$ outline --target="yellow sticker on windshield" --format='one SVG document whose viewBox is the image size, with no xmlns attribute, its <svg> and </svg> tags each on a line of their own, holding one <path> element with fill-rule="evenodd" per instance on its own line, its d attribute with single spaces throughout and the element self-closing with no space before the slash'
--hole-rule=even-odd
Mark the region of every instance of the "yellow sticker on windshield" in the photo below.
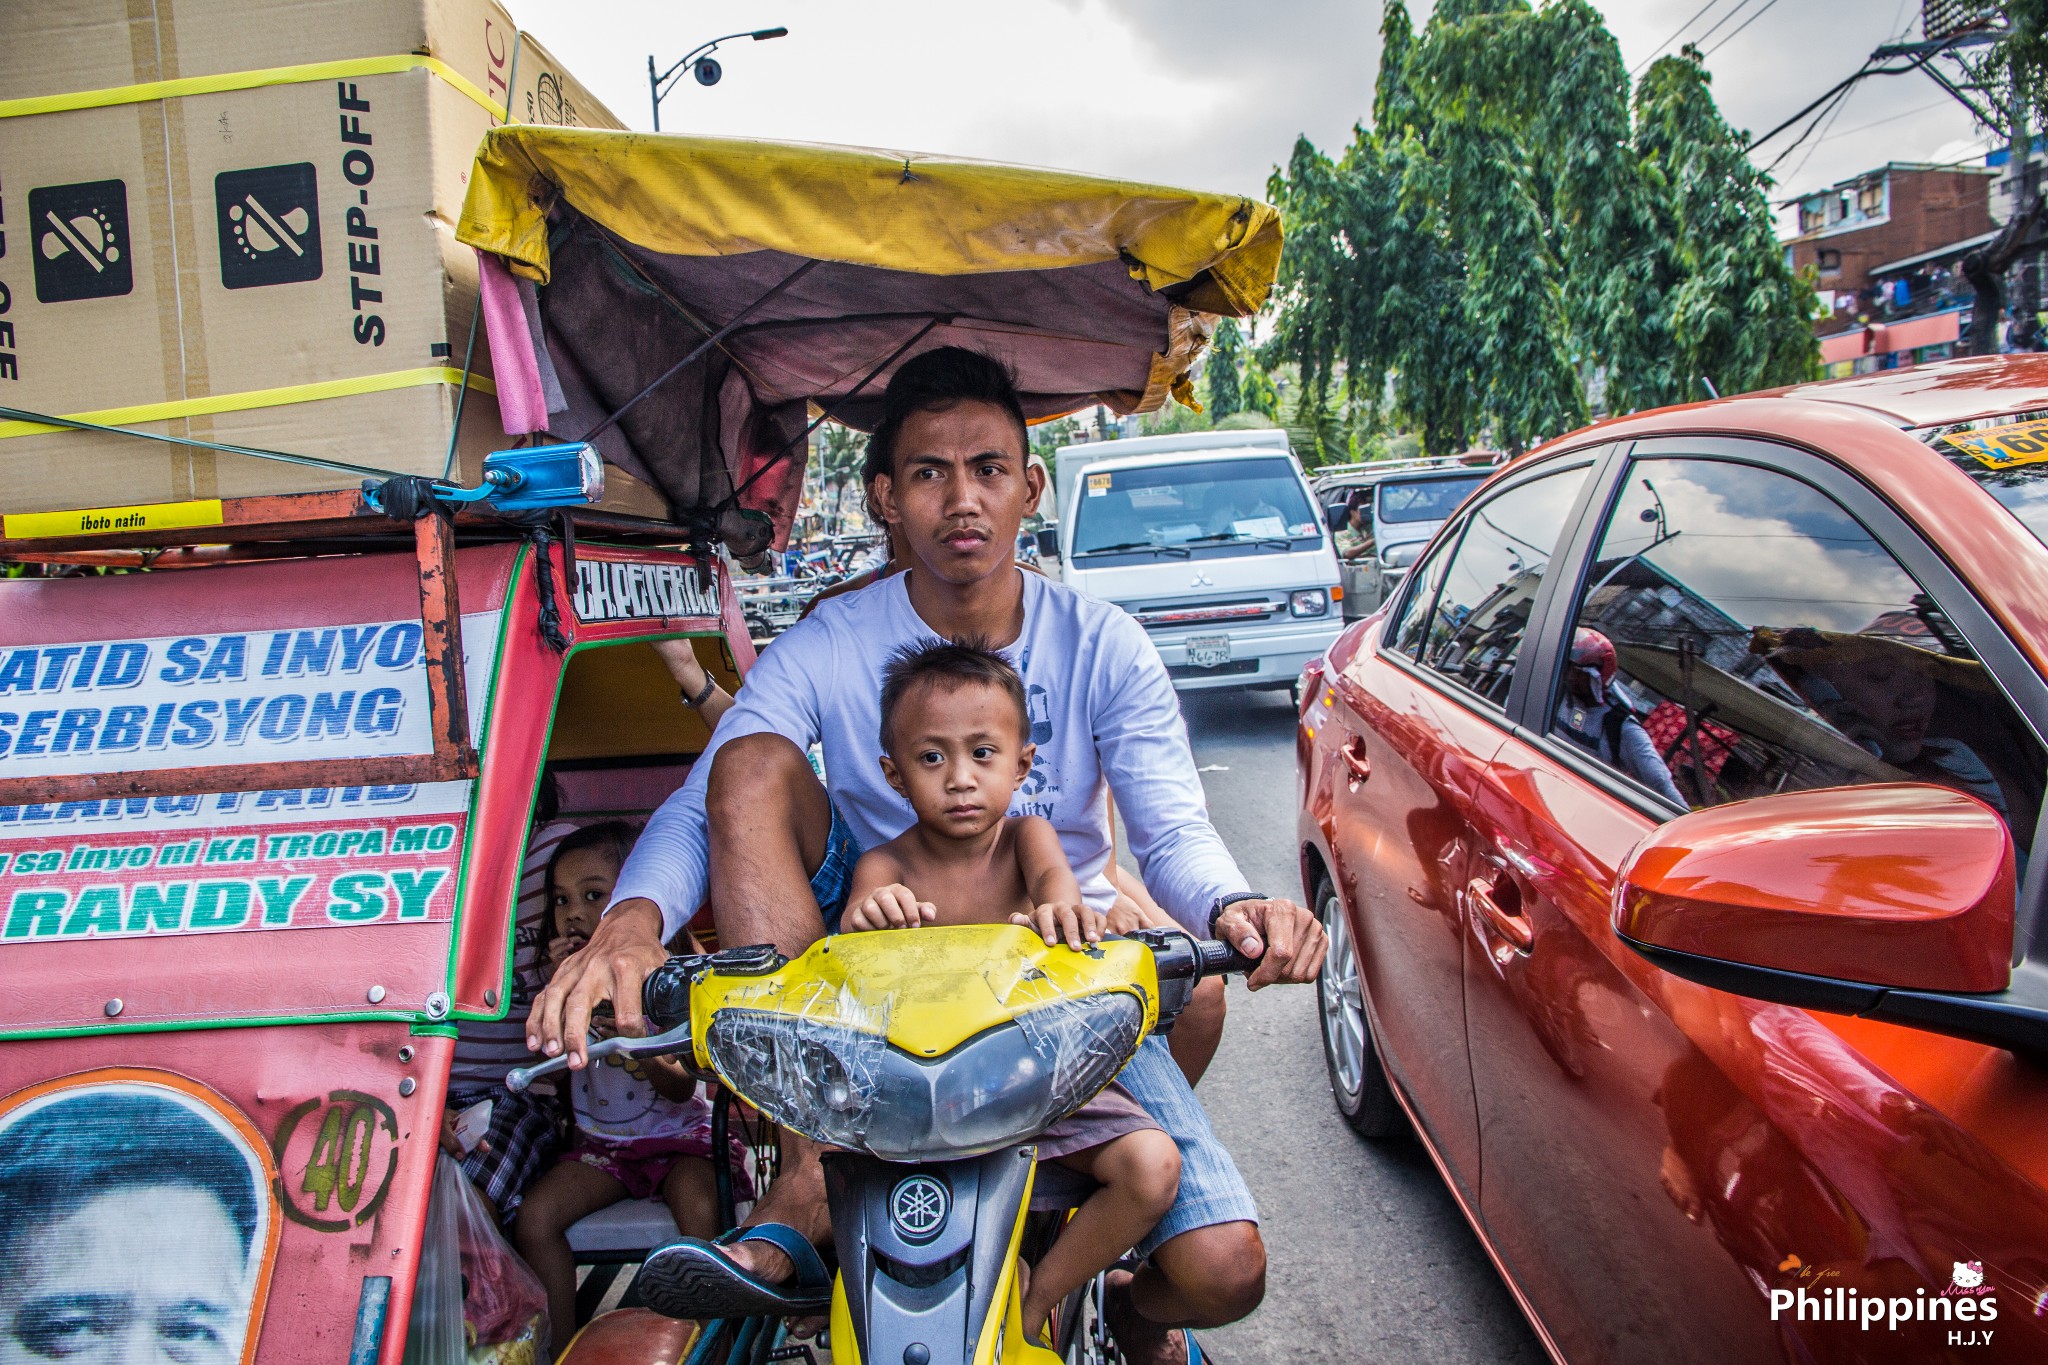
<svg viewBox="0 0 2048 1365">
<path fill-rule="evenodd" d="M 2002 469 L 2022 465 L 2048 462 L 2048 418 L 1949 434 L 1941 438 L 1947 444 L 1991 469 Z"/>
<path fill-rule="evenodd" d="M 1090 497 L 1106 495 L 1110 488 L 1112 477 L 1111 473 L 1100 473 L 1087 476 L 1087 490 Z"/>
</svg>

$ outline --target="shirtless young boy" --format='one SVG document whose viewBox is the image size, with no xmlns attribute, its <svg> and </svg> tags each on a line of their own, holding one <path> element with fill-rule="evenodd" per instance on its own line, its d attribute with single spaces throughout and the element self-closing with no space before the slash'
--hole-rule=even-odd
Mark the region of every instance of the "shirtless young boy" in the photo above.
<svg viewBox="0 0 2048 1365">
<path fill-rule="evenodd" d="M 978 923 L 1013 923 L 1036 929 L 1047 941 L 1080 948 L 1103 937 L 1104 917 L 1086 906 L 1052 824 L 1037 816 L 1008 817 L 1010 797 L 1030 772 L 1033 755 L 1023 683 L 1005 658 L 975 641 L 907 648 L 891 659 L 883 675 L 880 760 L 888 782 L 910 802 L 918 821 L 902 835 L 862 855 L 854 871 L 842 932 Z M 1141 1241 L 1174 1204 L 1181 1170 L 1176 1144 L 1120 1086 L 1114 1085 L 1037 1139 L 1039 1155 L 1089 1175 L 1101 1186 L 1074 1215 L 1029 1278 L 1021 1308 L 1024 1330 L 1039 1335 L 1053 1307 Z"/>
</svg>

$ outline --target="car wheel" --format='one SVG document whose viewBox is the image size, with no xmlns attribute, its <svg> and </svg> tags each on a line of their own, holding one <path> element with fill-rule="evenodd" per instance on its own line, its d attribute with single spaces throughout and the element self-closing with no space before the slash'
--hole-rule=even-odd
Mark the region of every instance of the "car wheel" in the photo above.
<svg viewBox="0 0 2048 1365">
<path fill-rule="evenodd" d="M 1334 1101 L 1341 1116 L 1361 1136 L 1373 1140 L 1394 1137 L 1405 1128 L 1405 1119 L 1381 1064 L 1364 1005 L 1359 957 L 1349 923 L 1335 889 L 1326 879 L 1318 886 L 1318 911 L 1328 939 L 1328 951 L 1317 981 L 1323 1047 Z"/>
</svg>

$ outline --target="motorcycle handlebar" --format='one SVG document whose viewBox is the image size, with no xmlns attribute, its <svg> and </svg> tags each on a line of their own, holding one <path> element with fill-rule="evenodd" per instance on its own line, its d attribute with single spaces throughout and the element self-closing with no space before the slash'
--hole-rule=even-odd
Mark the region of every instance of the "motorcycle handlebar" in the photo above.
<svg viewBox="0 0 2048 1365">
<path fill-rule="evenodd" d="M 1201 969 L 1198 975 L 1204 977 L 1220 974 L 1248 974 L 1257 968 L 1259 960 L 1246 957 L 1229 944 L 1221 941 L 1208 940 L 1197 942 L 1197 952 L 1201 960 Z"/>
</svg>

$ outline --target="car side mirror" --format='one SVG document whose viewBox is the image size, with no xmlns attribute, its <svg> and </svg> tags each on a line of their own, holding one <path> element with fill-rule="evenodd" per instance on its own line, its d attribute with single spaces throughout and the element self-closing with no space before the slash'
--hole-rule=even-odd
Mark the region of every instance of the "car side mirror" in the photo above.
<svg viewBox="0 0 2048 1365">
<path fill-rule="evenodd" d="M 1037 530 L 1035 534 L 1037 551 L 1040 557 L 1046 559 L 1056 559 L 1059 555 L 1058 524 L 1049 524 Z"/>
<path fill-rule="evenodd" d="M 2011 968 L 2016 901 L 2015 854 L 2004 820 L 1988 806 L 1958 791 L 1926 784 L 1900 783 L 1782 794 L 1695 811 L 1664 824 L 1635 847 L 1619 871 L 1612 916 L 1622 942 L 1666 972 L 1718 989 L 1809 1009 L 1874 1017 L 2030 1051 L 2048 1051 L 2048 973 Z"/>
</svg>

